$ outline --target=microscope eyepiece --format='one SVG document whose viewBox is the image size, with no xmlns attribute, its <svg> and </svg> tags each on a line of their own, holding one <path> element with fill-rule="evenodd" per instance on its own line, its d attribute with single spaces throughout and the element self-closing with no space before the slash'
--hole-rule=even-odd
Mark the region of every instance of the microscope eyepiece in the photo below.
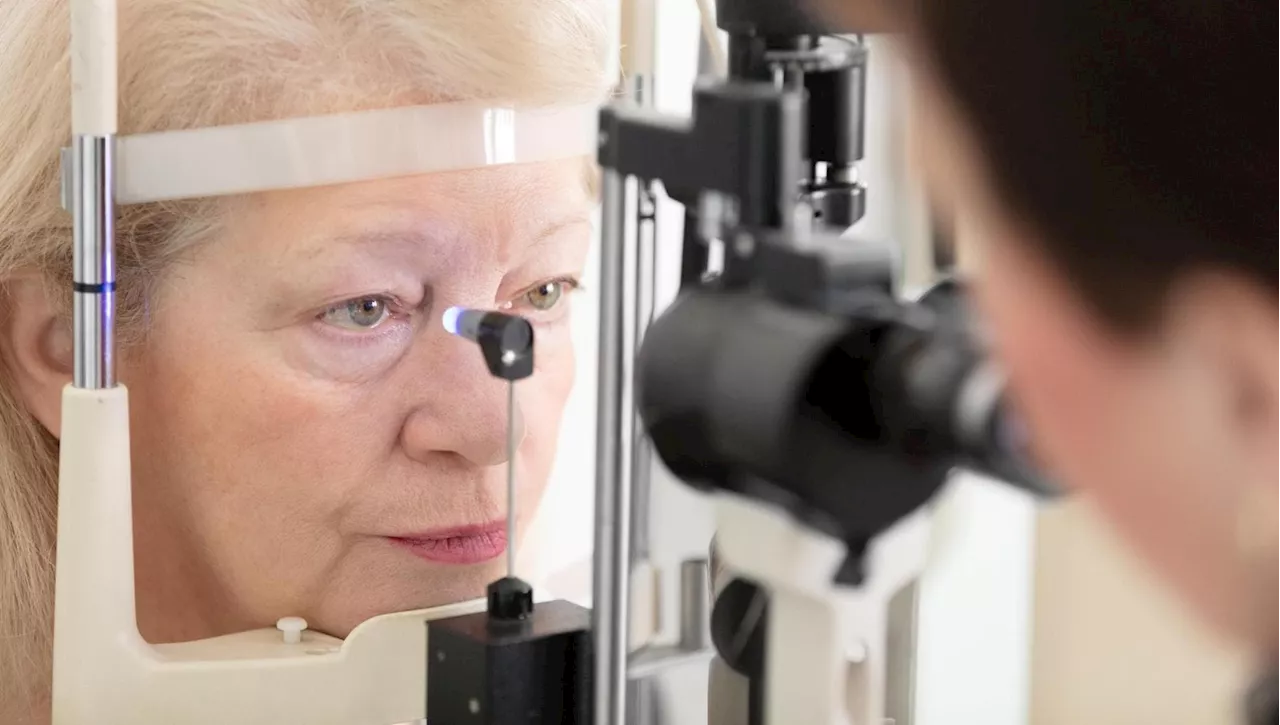
<svg viewBox="0 0 1280 725">
<path fill-rule="evenodd" d="M 728 490 L 770 500 L 800 516 L 820 515 L 841 537 L 862 538 L 873 536 L 930 498 L 954 467 L 968 468 L 1042 496 L 1054 492 L 1029 463 L 1027 440 L 1008 404 L 1004 382 L 956 308 L 944 315 L 877 293 L 839 315 L 787 306 L 759 293 L 701 289 L 685 294 L 648 329 L 638 360 L 637 398 L 640 412 L 656 451 L 672 472 L 693 487 Z"/>
<path fill-rule="evenodd" d="M 881 375 L 918 419 L 913 424 L 929 431 L 936 444 L 953 450 L 959 465 L 1000 479 L 1016 487 L 1044 497 L 1060 493 L 1034 465 L 1028 432 L 1009 395 L 1006 375 L 989 357 L 963 295 L 963 286 L 955 279 L 942 281 L 923 295 L 915 306 L 926 313 L 923 324 L 903 326 L 897 351 L 889 351 L 880 367 Z"/>
</svg>

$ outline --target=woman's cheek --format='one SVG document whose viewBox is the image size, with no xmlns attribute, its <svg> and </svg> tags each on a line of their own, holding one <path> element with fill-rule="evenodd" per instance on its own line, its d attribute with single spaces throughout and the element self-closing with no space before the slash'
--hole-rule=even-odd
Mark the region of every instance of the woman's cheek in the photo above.
<svg viewBox="0 0 1280 725">
<path fill-rule="evenodd" d="M 352 384 L 372 382 L 390 373 L 399 361 L 407 355 L 414 342 L 414 327 L 407 321 L 394 321 L 386 329 L 363 333 L 350 333 L 319 322 L 300 327 L 290 336 L 288 361 L 292 367 L 307 377 L 325 381 Z"/>
<path fill-rule="evenodd" d="M 573 384 L 576 372 L 576 355 L 567 314 L 564 319 L 535 329 L 535 342 L 534 375 L 549 391 L 561 391 L 566 397 Z"/>
</svg>

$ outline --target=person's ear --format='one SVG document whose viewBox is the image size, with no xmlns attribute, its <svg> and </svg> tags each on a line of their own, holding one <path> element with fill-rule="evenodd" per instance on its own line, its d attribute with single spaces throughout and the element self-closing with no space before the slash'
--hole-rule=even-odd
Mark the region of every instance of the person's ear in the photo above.
<svg viewBox="0 0 1280 725">
<path fill-rule="evenodd" d="M 60 434 L 60 421 L 62 390 L 72 379 L 73 355 L 71 323 L 60 315 L 42 275 L 32 273 L 17 275 L 0 281 L 0 355 L 10 372 L 18 399 L 46 429 L 57 438 Z"/>
<path fill-rule="evenodd" d="M 1172 294 L 1169 323 L 1175 338 L 1180 339 L 1209 375 L 1203 378 L 1210 407 L 1205 409 L 1217 424 L 1221 424 L 1235 454 L 1242 457 L 1252 483 L 1267 482 L 1274 488 L 1277 474 L 1277 443 L 1280 432 L 1280 350 L 1280 315 L 1275 298 L 1256 284 L 1228 274 L 1200 274 L 1176 286 Z"/>
</svg>

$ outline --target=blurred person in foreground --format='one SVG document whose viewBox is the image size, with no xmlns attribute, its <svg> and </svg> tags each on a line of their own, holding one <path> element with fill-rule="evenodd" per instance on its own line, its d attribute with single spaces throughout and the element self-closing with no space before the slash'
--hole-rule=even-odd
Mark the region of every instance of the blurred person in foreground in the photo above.
<svg viewBox="0 0 1280 725">
<path fill-rule="evenodd" d="M 1095 0 L 816 0 L 816 7 L 843 27 L 901 32 L 915 73 L 912 98 L 912 153 L 940 215 L 956 222 L 966 253 L 976 257 L 975 294 L 1045 465 L 1062 481 L 1089 497 L 1134 550 L 1213 628 L 1254 651 L 1261 673 L 1248 704 L 1250 722 L 1276 722 L 1278 439 L 1280 317 L 1277 312 L 1277 103 L 1268 72 L 1276 56 L 1277 3 Z"/>
</svg>

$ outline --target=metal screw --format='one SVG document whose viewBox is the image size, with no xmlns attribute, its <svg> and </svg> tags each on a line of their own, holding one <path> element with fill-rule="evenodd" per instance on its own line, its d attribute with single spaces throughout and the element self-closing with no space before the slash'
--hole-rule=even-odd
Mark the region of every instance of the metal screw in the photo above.
<svg viewBox="0 0 1280 725">
<path fill-rule="evenodd" d="M 480 704 L 476 698 L 470 699 L 468 704 L 470 713 L 474 715 L 480 713 Z"/>
<path fill-rule="evenodd" d="M 446 655 L 444 650 L 438 650 L 436 654 L 437 658 L 437 661 L 441 662 L 445 661 Z"/>
</svg>

